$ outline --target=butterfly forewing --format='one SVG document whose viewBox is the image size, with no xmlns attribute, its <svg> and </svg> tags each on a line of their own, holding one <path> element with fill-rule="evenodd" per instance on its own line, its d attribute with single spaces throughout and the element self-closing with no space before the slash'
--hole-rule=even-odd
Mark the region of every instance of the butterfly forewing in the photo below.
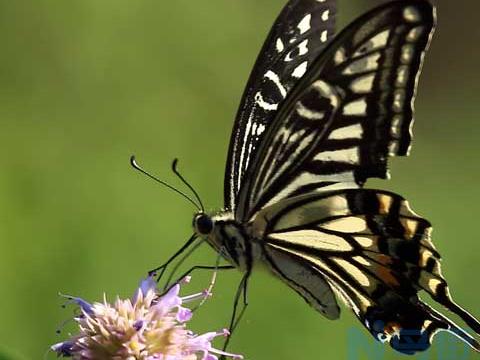
<svg viewBox="0 0 480 360">
<path fill-rule="evenodd" d="M 225 178 L 225 208 L 234 209 L 238 201 L 237 195 L 247 170 L 256 151 L 279 106 L 287 96 L 294 85 L 304 74 L 332 36 L 334 32 L 335 14 L 334 0 L 290 0 L 284 8 L 275 22 L 255 64 L 246 87 L 237 115 L 232 134 Z"/>
<path fill-rule="evenodd" d="M 361 186 L 368 177 L 387 177 L 387 157 L 395 155 L 405 155 L 410 145 L 413 105 L 417 80 L 425 50 L 428 46 L 435 23 L 434 9 L 427 1 L 407 0 L 389 3 L 366 14 L 343 31 L 316 60 L 279 109 L 270 127 L 266 131 L 260 147 L 252 160 L 247 177 L 241 188 L 237 213 L 238 219 L 248 219 L 265 205 L 274 203 L 284 198 L 328 186 L 345 187 Z"/>
<path fill-rule="evenodd" d="M 263 234 L 267 262 L 274 268 L 278 266 L 274 259 L 279 253 L 298 266 L 309 268 L 312 273 L 318 272 L 325 278 L 352 309 L 361 321 L 378 340 L 387 341 L 397 350 L 402 351 L 401 343 L 405 341 L 406 331 L 425 338 L 422 350 L 429 346 L 434 335 L 439 329 L 450 330 L 478 350 L 478 343 L 446 317 L 432 310 L 420 300 L 417 293 L 424 289 L 433 299 L 461 317 L 465 322 L 478 332 L 480 325 L 473 317 L 453 302 L 450 296 L 447 284 L 441 273 L 440 258 L 430 239 L 431 228 L 429 222 L 415 214 L 404 199 L 395 194 L 378 190 L 352 189 L 322 193 L 312 193 L 284 200 L 259 212 L 254 221 L 254 227 Z M 300 273 L 285 279 L 282 273 L 277 274 L 294 289 L 300 287 L 304 292 L 296 290 L 307 299 L 316 285 L 312 282 L 305 282 Z M 284 268 L 292 268 L 287 263 Z M 316 306 L 322 312 L 323 308 Z"/>
</svg>

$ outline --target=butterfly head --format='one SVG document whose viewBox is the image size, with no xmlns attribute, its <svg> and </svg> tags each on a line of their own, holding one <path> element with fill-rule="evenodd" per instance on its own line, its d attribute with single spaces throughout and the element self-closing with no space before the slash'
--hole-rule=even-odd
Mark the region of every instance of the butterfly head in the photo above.
<svg viewBox="0 0 480 360">
<path fill-rule="evenodd" d="M 195 230 L 196 233 L 201 236 L 206 236 L 210 235 L 213 230 L 214 226 L 214 222 L 211 216 L 208 215 L 202 212 L 195 214 L 193 221 L 193 226 Z"/>
</svg>

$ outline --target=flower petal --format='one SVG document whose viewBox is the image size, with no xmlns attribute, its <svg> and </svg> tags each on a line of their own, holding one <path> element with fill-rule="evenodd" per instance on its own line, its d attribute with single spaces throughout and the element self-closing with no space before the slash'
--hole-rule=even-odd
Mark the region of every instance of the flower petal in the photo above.
<svg viewBox="0 0 480 360">
<path fill-rule="evenodd" d="M 189 321 L 192 317 L 193 314 L 191 310 L 180 306 L 176 317 L 177 321 L 182 323 L 185 322 Z"/>
<path fill-rule="evenodd" d="M 74 343 L 73 341 L 68 340 L 63 342 L 55 344 L 51 346 L 51 350 L 52 350 L 57 353 L 57 354 L 65 357 L 72 356 L 72 350 Z"/>
<path fill-rule="evenodd" d="M 215 332 L 209 332 L 201 335 L 195 336 L 189 340 L 189 348 L 193 351 L 206 351 L 210 350 L 211 346 L 211 341 L 216 337 L 220 335 L 219 333 Z"/>
<path fill-rule="evenodd" d="M 179 284 L 175 284 L 167 293 L 160 298 L 158 302 L 155 306 L 157 307 L 164 308 L 167 312 L 171 310 L 171 309 L 180 305 L 181 305 L 182 301 L 180 297 L 178 295 L 180 290 L 180 286 Z"/>
<path fill-rule="evenodd" d="M 93 305 L 86 301 L 81 298 L 77 297 L 71 297 L 71 300 L 77 304 L 83 311 L 84 312 L 90 315 L 94 314 L 93 313 Z"/>
<path fill-rule="evenodd" d="M 138 301 L 140 295 L 142 295 L 144 299 L 145 298 L 148 292 L 151 291 L 156 292 L 157 290 L 157 284 L 154 278 L 154 275 L 149 275 L 149 276 L 141 281 L 139 287 L 136 291 L 132 299 L 132 302 L 135 303 Z"/>
</svg>

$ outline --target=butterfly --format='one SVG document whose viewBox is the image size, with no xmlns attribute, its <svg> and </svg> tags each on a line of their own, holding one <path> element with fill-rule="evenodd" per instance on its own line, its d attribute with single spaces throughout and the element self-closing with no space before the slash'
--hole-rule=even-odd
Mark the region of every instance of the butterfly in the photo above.
<svg viewBox="0 0 480 360">
<path fill-rule="evenodd" d="M 203 238 L 234 267 L 244 272 L 235 303 L 246 296 L 248 279 L 255 266 L 264 265 L 327 319 L 335 320 L 341 315 L 337 299 L 343 300 L 373 337 L 398 351 L 409 354 L 428 349 L 436 332 L 443 330 L 451 332 L 479 352 L 480 344 L 449 318 L 420 300 L 419 293 L 423 291 L 449 311 L 457 315 L 476 333 L 480 335 L 480 323 L 452 300 L 447 283 L 441 273 L 440 256 L 431 239 L 431 224 L 412 210 L 404 198 L 391 192 L 366 188 L 364 183 L 370 178 L 389 178 L 387 164 L 390 157 L 408 155 L 412 138 L 413 106 L 419 73 L 435 27 L 435 7 L 428 0 L 404 0 L 385 3 L 360 17 L 334 37 L 336 5 L 333 0 L 290 0 L 277 18 L 259 55 L 247 84 L 234 124 L 228 155 L 224 185 L 225 209 L 212 215 L 200 210 L 193 218 L 195 234 L 179 253 L 199 238 Z M 238 323 L 233 315 L 232 328 Z"/>
</svg>

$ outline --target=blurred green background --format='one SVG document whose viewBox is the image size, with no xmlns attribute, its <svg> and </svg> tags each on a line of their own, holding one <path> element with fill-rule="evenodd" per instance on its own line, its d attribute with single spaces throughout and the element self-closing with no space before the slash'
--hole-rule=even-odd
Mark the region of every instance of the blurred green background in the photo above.
<svg viewBox="0 0 480 360">
<path fill-rule="evenodd" d="M 0 8 L 0 252 L 0 359 L 40 359 L 51 344 L 64 338 L 55 334 L 56 328 L 73 313 L 61 308 L 60 291 L 95 301 L 103 294 L 129 296 L 145 272 L 165 260 L 191 233 L 192 207 L 180 198 L 130 169 L 128 158 L 134 152 L 143 165 L 166 180 L 176 182 L 169 170 L 171 159 L 180 157 L 180 168 L 201 193 L 209 208 L 218 209 L 223 203 L 223 171 L 233 119 L 246 79 L 267 32 L 285 0 L 210 0 L 206 1 L 116 0 L 0 0 Z M 480 179 L 478 163 L 480 54 L 477 2 L 439 0 L 439 26 L 422 75 L 416 106 L 415 142 L 411 158 L 391 161 L 393 179 L 369 184 L 393 190 L 409 198 L 414 209 L 434 222 L 434 241 L 444 256 L 444 270 L 457 301 L 478 316 L 480 249 L 477 233 L 480 194 L 477 184 Z M 347 308 L 340 321 L 330 322 L 311 310 L 294 292 L 261 272 L 252 276 L 249 309 L 230 346 L 250 359 L 396 359 L 402 356 L 374 342 Z M 227 326 L 232 298 L 241 274 L 221 274 L 214 296 L 203 308 L 193 326 L 198 332 Z M 448 351 L 444 346 L 449 337 L 441 334 L 438 345 L 417 359 L 458 359 L 466 348 L 454 340 Z M 339 0 L 340 26 L 381 1 Z M 204 247 L 188 263 L 210 264 L 216 258 L 211 250 Z M 208 276 L 198 274 L 186 292 L 206 286 Z M 475 358 L 468 351 L 463 358 Z"/>
</svg>

